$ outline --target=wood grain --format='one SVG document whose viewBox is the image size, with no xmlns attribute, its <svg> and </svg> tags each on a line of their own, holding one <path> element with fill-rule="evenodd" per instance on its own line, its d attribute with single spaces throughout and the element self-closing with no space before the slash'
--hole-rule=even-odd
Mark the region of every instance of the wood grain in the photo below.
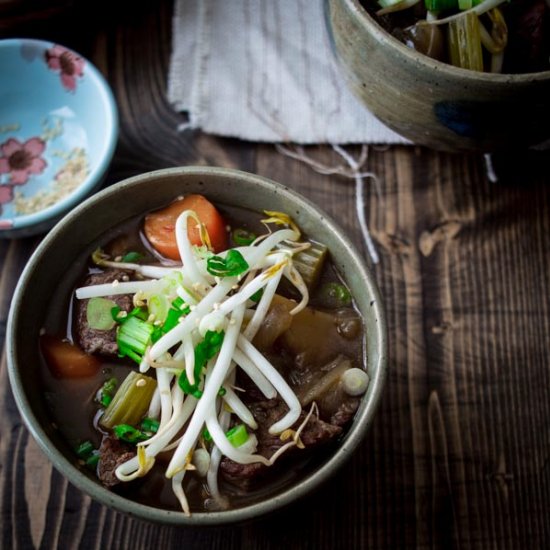
<svg viewBox="0 0 550 550">
<path fill-rule="evenodd" d="M 383 150 L 372 148 L 367 167 L 379 176 L 380 196 L 372 182 L 367 184 L 367 216 L 382 260 L 374 269 L 386 306 L 390 347 L 389 377 L 382 405 L 369 434 L 348 465 L 315 494 L 273 516 L 235 527 L 196 530 L 160 526 L 122 516 L 96 503 L 67 483 L 44 457 L 22 423 L 8 385 L 4 353 L 0 369 L 0 500 L 2 548 L 245 548 L 249 549 L 420 548 L 548 548 L 550 544 L 550 410 L 550 191 L 548 154 L 520 153 L 514 158 L 495 158 L 502 180 L 496 184 L 488 181 L 481 156 L 453 156 L 408 146 Z M 184 116 L 171 110 L 164 95 L 170 47 L 171 2 L 133 2 L 131 10 L 119 4 L 99 2 L 100 13 L 91 3 L 65 11 L 45 25 L 29 17 L 12 24 L 4 35 L 30 34 L 59 41 L 82 52 L 97 64 L 112 84 L 121 114 L 121 136 L 107 184 L 146 170 L 185 164 L 222 165 L 256 172 L 294 187 L 333 216 L 366 255 L 356 217 L 354 187 L 344 178 L 323 176 L 267 146 L 176 130 Z M 3 350 L 9 303 L 20 273 L 39 239 L 0 241 L 0 344 Z M 329 164 L 340 159 L 329 147 L 310 147 L 308 154 Z M 513 161 L 525 163 L 520 171 Z"/>
</svg>

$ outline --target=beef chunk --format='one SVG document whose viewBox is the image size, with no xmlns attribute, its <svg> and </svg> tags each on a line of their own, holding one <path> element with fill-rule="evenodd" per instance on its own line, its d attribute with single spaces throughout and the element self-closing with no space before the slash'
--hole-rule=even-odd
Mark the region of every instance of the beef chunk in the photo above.
<svg viewBox="0 0 550 550">
<path fill-rule="evenodd" d="M 113 436 L 104 436 L 99 450 L 100 458 L 98 465 L 97 474 L 101 482 L 107 487 L 111 487 L 119 483 L 119 481 L 115 474 L 116 468 L 123 463 L 133 458 L 136 454 L 135 450 L 130 446 L 122 442 Z"/>
<path fill-rule="evenodd" d="M 255 433 L 258 440 L 258 453 L 269 458 L 281 447 L 285 444 L 278 435 L 269 434 L 269 427 L 275 422 L 284 416 L 288 410 L 286 405 L 281 399 L 272 399 L 250 404 L 250 409 L 258 423 L 259 427 Z M 301 433 L 300 437 L 305 447 L 304 451 L 328 442 L 341 434 L 343 428 L 325 422 L 314 415 L 312 415 Z M 265 473 L 269 468 L 260 463 L 246 464 L 239 464 L 224 456 L 220 465 L 220 469 L 225 479 L 242 487 L 248 486 L 251 482 Z M 293 427 L 295 430 L 304 420 L 307 413 L 303 412 Z M 295 448 L 289 449 L 288 453 L 296 452 Z"/>
<path fill-rule="evenodd" d="M 93 354 L 100 354 L 106 356 L 116 356 L 118 350 L 116 342 L 116 327 L 110 330 L 98 330 L 92 329 L 88 326 L 86 314 L 87 305 L 89 300 L 77 300 L 75 310 L 74 332 L 77 343 L 86 353 Z M 111 283 L 116 280 L 122 280 L 126 273 L 120 270 L 108 269 L 106 271 L 89 275 L 84 282 L 83 286 L 89 286 L 108 283 Z M 128 312 L 132 309 L 133 305 L 132 299 L 130 295 L 117 295 L 105 297 L 112 300 L 123 310 Z"/>
<path fill-rule="evenodd" d="M 347 396 L 347 398 L 343 400 L 341 404 L 335 412 L 331 415 L 330 420 L 331 425 L 341 426 L 342 427 L 348 424 L 353 418 L 359 406 L 360 402 L 360 398 Z"/>
</svg>

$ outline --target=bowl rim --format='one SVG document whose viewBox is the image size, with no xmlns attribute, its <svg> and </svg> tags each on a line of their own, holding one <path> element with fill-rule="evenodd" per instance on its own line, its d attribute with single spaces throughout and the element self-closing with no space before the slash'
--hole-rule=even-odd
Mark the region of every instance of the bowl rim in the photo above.
<svg viewBox="0 0 550 550">
<path fill-rule="evenodd" d="M 379 42 L 395 49 L 410 62 L 423 65 L 425 67 L 442 73 L 449 78 L 457 78 L 462 81 L 466 80 L 470 81 L 483 82 L 499 85 L 525 84 L 535 81 L 545 81 L 550 80 L 550 69 L 545 71 L 525 73 L 491 73 L 474 71 L 454 66 L 444 62 L 436 60 L 407 46 L 387 32 L 363 6 L 359 0 L 339 0 L 346 5 L 357 21 L 369 30 Z M 325 0 L 326 5 L 334 0 Z"/>
<path fill-rule="evenodd" d="M 102 503 L 128 515 L 159 523 L 183 526 L 190 525 L 221 525 L 251 520 L 276 510 L 294 500 L 301 498 L 323 483 L 327 475 L 342 466 L 363 439 L 371 424 L 382 395 L 386 377 L 387 363 L 387 332 L 385 316 L 381 298 L 372 272 L 354 246 L 339 226 L 313 203 L 293 190 L 262 176 L 229 168 L 191 166 L 158 170 L 125 179 L 90 197 L 65 216 L 48 234 L 33 253 L 24 270 L 17 285 L 8 317 L 6 347 L 8 375 L 17 406 L 28 429 L 55 467 L 82 491 Z M 324 221 L 344 245 L 353 265 L 360 270 L 362 281 L 372 298 L 371 305 L 372 313 L 377 320 L 376 342 L 380 352 L 370 382 L 373 386 L 361 410 L 357 412 L 356 421 L 345 436 L 340 447 L 331 457 L 296 486 L 291 486 L 272 497 L 254 504 L 233 510 L 217 512 L 197 512 L 188 517 L 181 512 L 160 509 L 137 503 L 111 492 L 76 468 L 51 442 L 33 412 L 24 390 L 21 373 L 16 367 L 17 353 L 14 345 L 16 331 L 21 321 L 18 306 L 33 271 L 40 263 L 63 229 L 65 223 L 75 223 L 81 213 L 99 204 L 122 189 L 149 183 L 152 178 L 184 175 L 229 177 L 279 193 L 297 204 L 308 213 L 322 213 Z"/>
<path fill-rule="evenodd" d="M 106 119 L 104 123 L 105 131 L 102 150 L 99 156 L 99 161 L 79 186 L 68 195 L 47 208 L 38 211 L 30 214 L 15 215 L 5 219 L 13 224 L 7 228 L 0 228 L 0 237 L 8 235 L 13 231 L 31 227 L 42 224 L 48 220 L 56 220 L 69 209 L 83 200 L 102 180 L 114 155 L 119 133 L 119 118 L 117 105 L 112 91 L 105 78 L 89 59 L 69 47 L 63 45 L 61 46 L 83 59 L 86 64 L 86 75 L 98 94 L 98 105 L 102 106 Z M 20 48 L 23 44 L 32 44 L 47 49 L 60 44 L 53 41 L 22 37 L 24 38 L 16 38 L 0 39 L 0 50 L 16 47 Z"/>
</svg>

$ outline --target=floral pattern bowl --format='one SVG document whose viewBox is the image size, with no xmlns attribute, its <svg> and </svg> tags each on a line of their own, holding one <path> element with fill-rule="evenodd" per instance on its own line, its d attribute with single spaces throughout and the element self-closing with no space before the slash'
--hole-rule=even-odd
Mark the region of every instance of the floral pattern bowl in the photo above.
<svg viewBox="0 0 550 550">
<path fill-rule="evenodd" d="M 24 237 L 46 231 L 70 209 L 99 187 L 113 156 L 118 134 L 118 113 L 112 93 L 103 77 L 93 65 L 78 54 L 60 45 L 32 39 L 0 40 L 0 71 L 3 76 L 0 80 L 0 238 Z"/>
</svg>

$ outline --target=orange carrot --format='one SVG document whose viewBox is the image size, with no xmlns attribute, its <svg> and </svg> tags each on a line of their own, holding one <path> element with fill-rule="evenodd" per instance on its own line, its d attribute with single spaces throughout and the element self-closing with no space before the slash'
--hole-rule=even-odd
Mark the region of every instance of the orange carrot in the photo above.
<svg viewBox="0 0 550 550">
<path fill-rule="evenodd" d="M 188 195 L 182 199 L 176 200 L 166 207 L 146 215 L 144 226 L 145 235 L 151 244 L 159 253 L 168 258 L 175 260 L 180 259 L 174 230 L 177 218 L 185 210 L 193 210 L 201 221 L 206 226 L 214 252 L 219 252 L 228 248 L 228 239 L 224 221 L 221 215 L 214 205 L 201 195 Z M 188 234 L 191 243 L 198 246 L 202 244 L 199 231 L 194 220 L 190 219 L 188 223 Z"/>
<path fill-rule="evenodd" d="M 41 350 L 51 373 L 58 378 L 83 378 L 95 375 L 101 367 L 101 361 L 91 355 L 87 354 L 75 345 L 50 335 L 43 335 L 40 339 Z"/>
</svg>

